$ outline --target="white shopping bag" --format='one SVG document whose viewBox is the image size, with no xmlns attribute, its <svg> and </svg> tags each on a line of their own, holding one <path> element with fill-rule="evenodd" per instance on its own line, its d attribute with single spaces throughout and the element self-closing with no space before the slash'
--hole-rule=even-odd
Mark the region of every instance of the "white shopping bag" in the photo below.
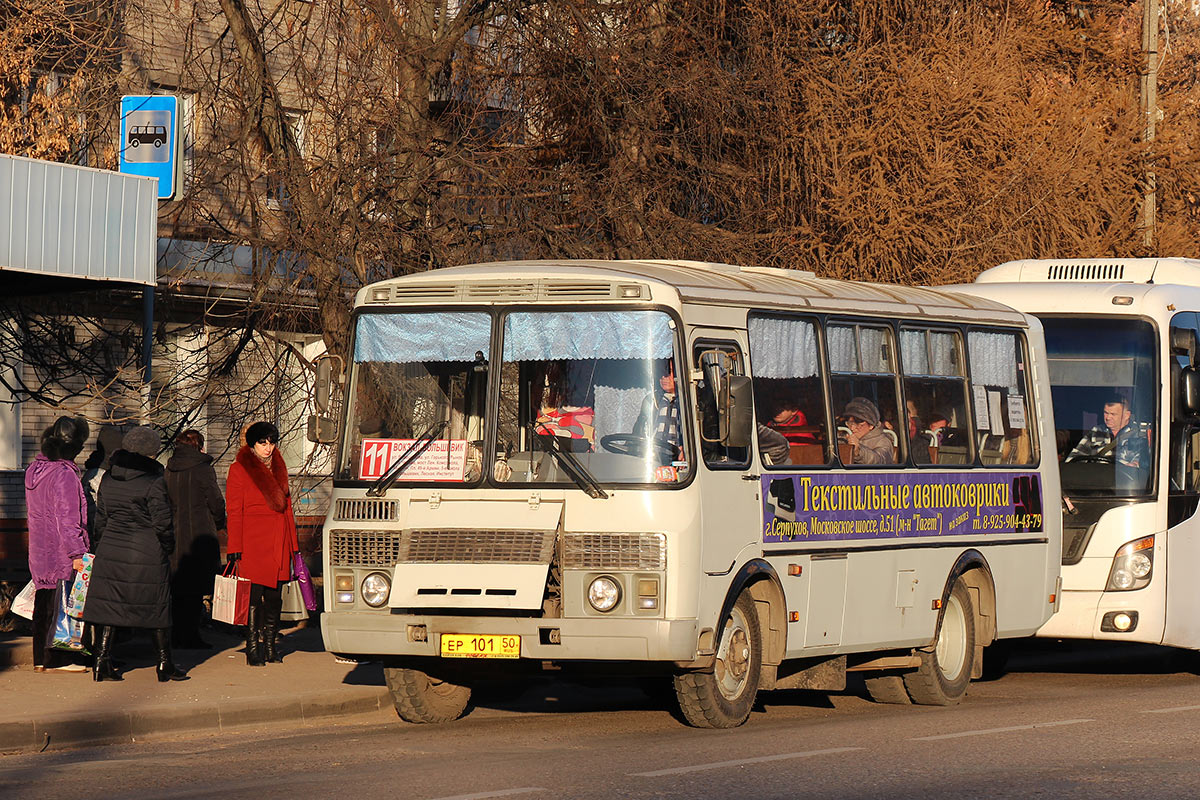
<svg viewBox="0 0 1200 800">
<path fill-rule="evenodd" d="M 34 607 L 36 587 L 32 579 L 13 600 L 9 609 L 16 615 L 32 620 L 34 611 Z"/>
</svg>

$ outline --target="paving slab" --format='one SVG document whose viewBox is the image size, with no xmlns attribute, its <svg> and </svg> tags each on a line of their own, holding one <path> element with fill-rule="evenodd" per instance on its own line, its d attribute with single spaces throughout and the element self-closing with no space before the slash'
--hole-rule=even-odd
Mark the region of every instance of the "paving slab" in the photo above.
<svg viewBox="0 0 1200 800">
<path fill-rule="evenodd" d="M 175 650 L 174 659 L 190 675 L 187 681 L 159 683 L 155 675 L 153 650 L 148 635 L 135 633 L 116 643 L 113 657 L 124 662 L 123 681 L 95 683 L 89 673 L 33 672 L 30 638 L 15 635 L 0 642 L 0 753 L 136 741 L 148 737 L 193 732 L 212 732 L 252 725 L 307 722 L 380 711 L 392 708 L 379 663 L 343 664 L 324 651 L 317 625 L 287 630 L 281 637 L 284 662 L 260 667 L 247 667 L 241 641 L 229 627 L 204 631 L 204 638 L 215 645 L 213 650 Z"/>
</svg>

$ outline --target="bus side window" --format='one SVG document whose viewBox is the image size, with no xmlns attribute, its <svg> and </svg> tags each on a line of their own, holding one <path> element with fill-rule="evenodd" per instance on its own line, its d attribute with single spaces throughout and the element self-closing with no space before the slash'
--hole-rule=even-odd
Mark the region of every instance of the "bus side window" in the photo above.
<svg viewBox="0 0 1200 800">
<path fill-rule="evenodd" d="M 1034 410 L 1030 402 L 1030 378 L 1022 337 L 1012 332 L 974 330 L 968 333 L 968 349 L 971 381 L 973 386 L 974 419 L 977 425 L 980 460 L 985 464 L 1023 465 L 1036 463 L 1039 456 L 1038 443 L 1035 436 L 1036 422 L 1032 417 Z"/>
<path fill-rule="evenodd" d="M 901 334 L 901 352 L 903 364 L 907 435 L 911 444 L 910 456 L 914 464 L 973 464 L 967 420 L 966 382 L 961 335 L 958 331 L 927 329 L 902 329 Z"/>
<path fill-rule="evenodd" d="M 764 469 L 791 465 L 824 465 L 828 461 L 829 442 L 822 375 L 815 322 L 809 319 L 753 315 L 748 323 L 756 418 L 757 424 L 784 437 L 788 444 L 787 456 L 777 461 L 764 450 L 762 430 L 759 435 L 760 455 Z"/>
<path fill-rule="evenodd" d="M 897 434 L 906 426 L 900 413 L 894 340 L 891 327 L 848 323 L 830 323 L 826 328 L 831 376 L 830 380 L 834 415 L 838 419 L 839 431 L 838 453 L 843 465 L 858 464 L 866 466 L 901 463 L 907 458 L 908 439 Z M 878 411 L 878 434 L 892 440 L 891 460 L 877 461 L 879 450 L 873 447 L 872 459 L 864 460 L 861 452 L 865 447 L 854 448 L 845 441 L 850 428 L 844 428 L 849 408 Z"/>
<path fill-rule="evenodd" d="M 1170 419 L 1168 517 L 1168 526 L 1174 526 L 1193 516 L 1200 501 L 1200 428 L 1194 419 L 1189 418 L 1181 407 L 1181 391 L 1180 383 L 1182 371 L 1190 365 L 1190 358 L 1187 354 L 1175 352 L 1170 364 L 1173 408 Z M 1200 320 L 1195 312 L 1180 312 L 1172 316 L 1170 330 L 1182 329 L 1200 337 Z"/>
</svg>

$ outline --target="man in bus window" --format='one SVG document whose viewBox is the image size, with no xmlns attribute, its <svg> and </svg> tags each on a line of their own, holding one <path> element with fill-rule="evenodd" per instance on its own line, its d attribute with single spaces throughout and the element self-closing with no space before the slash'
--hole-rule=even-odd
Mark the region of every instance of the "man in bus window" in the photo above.
<svg viewBox="0 0 1200 800">
<path fill-rule="evenodd" d="M 871 400 L 861 397 L 855 397 L 847 403 L 840 417 L 849 431 L 846 441 L 853 447 L 852 464 L 872 465 L 895 464 L 895 458 L 892 440 L 880 427 L 880 415 L 876 406 Z"/>
<path fill-rule="evenodd" d="M 1149 441 L 1139 425 L 1132 421 L 1128 400 L 1118 396 L 1106 401 L 1103 408 L 1103 424 L 1092 427 L 1066 457 L 1065 462 L 1084 460 L 1099 460 L 1134 469 L 1149 468 Z"/>
<path fill-rule="evenodd" d="M 674 365 L 673 361 L 667 361 L 665 371 L 659 378 L 659 389 L 648 394 L 644 400 L 633 430 L 634 434 L 667 444 L 674 448 L 671 460 L 679 459 L 682 452 L 682 437 Z"/>
</svg>

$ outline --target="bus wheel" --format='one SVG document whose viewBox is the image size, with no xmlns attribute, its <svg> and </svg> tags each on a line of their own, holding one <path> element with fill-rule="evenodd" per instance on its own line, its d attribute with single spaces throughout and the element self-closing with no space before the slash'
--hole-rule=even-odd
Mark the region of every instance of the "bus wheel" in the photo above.
<svg viewBox="0 0 1200 800">
<path fill-rule="evenodd" d="M 903 680 L 909 695 L 914 703 L 925 705 L 950 705 L 959 702 L 966 692 L 971 676 L 975 647 L 974 608 L 968 591 L 962 580 L 956 580 L 949 596 L 943 607 L 938 637 L 933 652 L 918 651 L 922 663 L 916 671 L 904 674 Z"/>
<path fill-rule="evenodd" d="M 412 723 L 440 723 L 452 721 L 462 716 L 466 709 L 471 693 L 470 688 L 438 679 L 418 670 L 385 666 L 384 671 L 387 686 L 398 714 L 404 721 Z"/>
<path fill-rule="evenodd" d="M 687 673 L 676 676 L 674 680 L 676 696 L 682 714 L 689 725 L 705 728 L 731 728 L 743 724 L 750 714 L 758 690 L 762 658 L 761 632 L 754 601 L 747 592 L 739 596 L 722 628 L 713 672 L 709 673 Z"/>
<path fill-rule="evenodd" d="M 874 702 L 885 704 L 910 704 L 911 700 L 906 690 L 903 677 L 897 674 L 883 674 L 875 677 L 865 678 L 864 682 L 869 695 Z"/>
</svg>

